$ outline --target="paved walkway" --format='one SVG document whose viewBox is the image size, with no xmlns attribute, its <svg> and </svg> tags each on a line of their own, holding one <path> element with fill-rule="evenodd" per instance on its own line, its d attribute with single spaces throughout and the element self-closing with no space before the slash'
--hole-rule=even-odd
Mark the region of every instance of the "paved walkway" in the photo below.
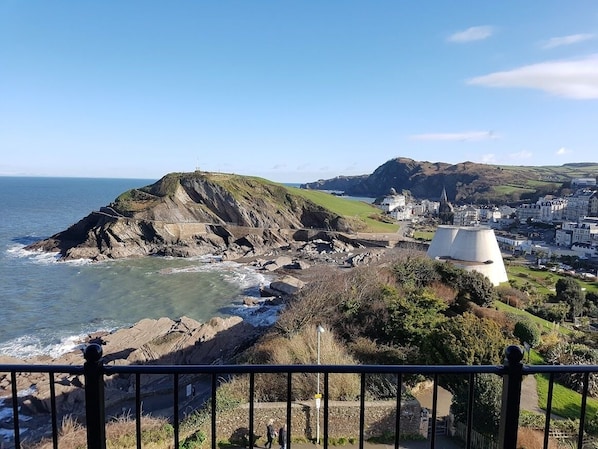
<svg viewBox="0 0 598 449">
<path fill-rule="evenodd" d="M 537 383 L 534 375 L 528 375 L 523 378 L 522 386 L 520 402 L 520 409 L 528 411 L 542 414 L 546 413 L 539 407 L 539 397 L 537 391 Z"/>
<path fill-rule="evenodd" d="M 465 446 L 458 439 L 454 439 L 447 436 L 436 436 L 435 449 L 461 449 Z M 429 449 L 431 444 L 430 440 L 414 440 L 412 441 L 400 441 L 400 449 Z M 308 443 L 291 443 L 291 449 L 323 449 L 323 445 L 319 445 Z M 377 444 L 366 442 L 365 441 L 364 446 L 365 449 L 394 449 L 394 444 Z M 347 444 L 342 446 L 333 446 L 329 445 L 329 449 L 358 449 L 359 445 L 356 444 L 352 445 Z M 276 445 L 274 449 L 279 449 Z"/>
</svg>

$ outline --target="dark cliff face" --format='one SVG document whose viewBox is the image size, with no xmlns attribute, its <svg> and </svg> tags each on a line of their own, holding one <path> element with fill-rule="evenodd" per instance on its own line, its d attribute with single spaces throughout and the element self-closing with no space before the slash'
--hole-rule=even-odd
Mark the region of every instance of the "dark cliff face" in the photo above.
<svg viewBox="0 0 598 449">
<path fill-rule="evenodd" d="M 258 178 L 196 172 L 187 174 L 170 174 L 150 186 L 125 192 L 107 207 L 86 217 L 66 230 L 40 242 L 30 245 L 29 249 L 59 252 L 64 259 L 85 258 L 95 259 L 133 257 L 152 255 L 192 256 L 218 253 L 230 259 L 258 253 L 288 243 L 293 230 L 304 228 L 322 228 L 344 231 L 349 230 L 346 221 L 337 215 L 299 196 L 292 194 L 283 186 Z"/>
</svg>

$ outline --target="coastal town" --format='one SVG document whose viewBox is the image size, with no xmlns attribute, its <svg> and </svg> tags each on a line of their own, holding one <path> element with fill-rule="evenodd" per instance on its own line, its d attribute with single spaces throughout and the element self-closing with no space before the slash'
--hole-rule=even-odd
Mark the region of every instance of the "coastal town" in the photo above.
<svg viewBox="0 0 598 449">
<path fill-rule="evenodd" d="M 487 227 L 493 230 L 499 247 L 505 256 L 525 256 L 534 261 L 539 268 L 568 273 L 586 279 L 595 279 L 597 274 L 598 260 L 598 189 L 596 178 L 579 178 L 571 180 L 572 194 L 560 197 L 549 195 L 542 196 L 537 201 L 513 206 L 505 204 L 485 205 L 464 204 L 455 206 L 451 204 L 444 188 L 438 201 L 431 200 L 411 201 L 406 194 L 400 194 L 393 190 L 376 205 L 395 220 L 408 224 L 406 236 L 423 241 L 431 240 L 435 228 L 429 224 L 428 217 L 438 217 L 439 224 L 463 227 Z M 561 259 L 566 260 L 584 261 L 583 266 L 574 271 L 570 264 L 549 264 Z"/>
</svg>

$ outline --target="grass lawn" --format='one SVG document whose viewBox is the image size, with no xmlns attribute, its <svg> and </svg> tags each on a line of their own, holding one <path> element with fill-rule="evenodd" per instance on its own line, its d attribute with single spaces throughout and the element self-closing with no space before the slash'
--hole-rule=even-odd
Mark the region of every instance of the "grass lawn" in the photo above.
<svg viewBox="0 0 598 449">
<path fill-rule="evenodd" d="M 288 187 L 287 188 L 295 194 L 299 195 L 319 205 L 328 209 L 341 216 L 350 218 L 351 217 L 358 218 L 365 222 L 368 227 L 367 232 L 397 232 L 400 225 L 393 223 L 384 223 L 370 217 L 381 216 L 381 210 L 372 205 L 362 201 L 350 200 L 324 192 L 316 190 L 311 190 Z"/>
<path fill-rule="evenodd" d="M 581 394 L 578 393 L 562 385 L 555 382 L 553 386 L 552 413 L 561 417 L 574 420 L 580 418 L 581 408 Z M 540 409 L 546 410 L 547 406 L 549 382 L 549 374 L 536 374 L 535 376 Z M 593 417 L 598 411 L 598 399 L 588 397 L 586 405 L 586 417 Z M 541 365 L 545 363 L 543 357 L 536 351 L 532 349 L 530 352 L 530 364 L 537 365 Z"/>
<path fill-rule="evenodd" d="M 525 317 L 529 319 L 533 322 L 539 325 L 542 332 L 548 332 L 552 331 L 555 327 L 553 323 L 536 316 L 526 311 L 513 307 L 502 302 L 498 300 L 494 302 L 494 306 L 499 310 L 504 312 L 511 313 L 515 315 Z M 558 330 L 560 334 L 567 335 L 571 335 L 573 331 L 563 326 L 558 326 Z"/>
<path fill-rule="evenodd" d="M 505 265 L 510 280 L 515 282 L 516 288 L 528 282 L 541 294 L 545 295 L 554 294 L 556 282 L 560 279 L 566 276 L 551 271 L 533 270 L 525 265 Z M 585 281 L 576 279 L 580 284 L 582 288 L 587 292 L 598 294 L 598 283 Z"/>
<path fill-rule="evenodd" d="M 418 239 L 429 241 L 431 241 L 435 235 L 435 231 L 421 231 L 417 230 L 413 232 L 413 238 Z"/>
<path fill-rule="evenodd" d="M 573 391 L 555 382 L 553 388 L 552 413 L 564 418 L 573 419 L 579 419 L 581 408 L 581 394 Z M 539 399 L 539 406 L 545 411 L 547 406 L 549 380 L 549 376 L 544 374 L 535 374 Z M 593 417 L 598 411 L 598 399 L 587 397 L 586 417 Z"/>
</svg>

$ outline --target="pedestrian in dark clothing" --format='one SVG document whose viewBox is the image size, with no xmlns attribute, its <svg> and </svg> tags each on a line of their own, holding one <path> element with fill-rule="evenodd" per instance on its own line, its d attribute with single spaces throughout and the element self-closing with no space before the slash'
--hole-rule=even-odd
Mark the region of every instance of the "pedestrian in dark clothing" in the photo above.
<svg viewBox="0 0 598 449">
<path fill-rule="evenodd" d="M 272 448 L 273 441 L 276 436 L 276 432 L 274 428 L 274 420 L 270 419 L 268 422 L 266 431 L 267 443 L 265 444 L 265 448 L 270 449 Z"/>
<path fill-rule="evenodd" d="M 287 428 L 286 424 L 282 424 L 284 425 L 280 428 L 278 435 L 278 440 L 281 447 L 281 449 L 286 449 L 287 443 Z"/>
</svg>

